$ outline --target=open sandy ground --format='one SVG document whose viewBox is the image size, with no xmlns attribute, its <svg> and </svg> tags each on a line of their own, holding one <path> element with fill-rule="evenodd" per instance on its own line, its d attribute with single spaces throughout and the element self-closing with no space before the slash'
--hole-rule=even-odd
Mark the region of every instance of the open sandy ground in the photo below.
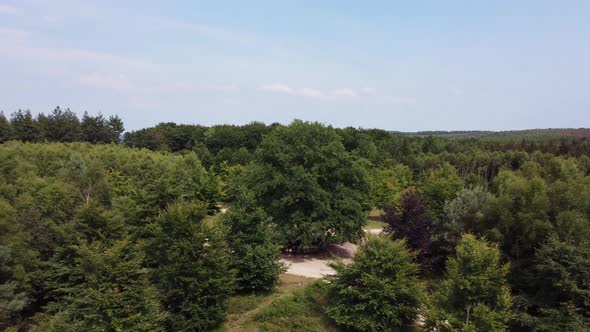
<svg viewBox="0 0 590 332">
<path fill-rule="evenodd" d="M 357 250 L 358 245 L 348 242 L 346 243 L 329 245 L 326 252 L 311 254 L 283 255 L 281 261 L 288 266 L 288 271 L 285 273 L 313 278 L 321 278 L 327 275 L 332 275 L 336 273 L 328 264 L 338 258 L 347 264 L 350 263 Z M 367 233 L 376 234 L 380 234 L 383 229 L 371 229 L 366 231 Z"/>
</svg>

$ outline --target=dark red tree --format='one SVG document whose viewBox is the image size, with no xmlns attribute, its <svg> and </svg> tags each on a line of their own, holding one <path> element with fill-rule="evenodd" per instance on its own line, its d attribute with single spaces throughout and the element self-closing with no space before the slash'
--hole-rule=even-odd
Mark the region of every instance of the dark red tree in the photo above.
<svg viewBox="0 0 590 332">
<path fill-rule="evenodd" d="M 423 265 L 428 265 L 431 251 L 432 220 L 428 215 L 428 208 L 424 200 L 418 191 L 414 188 L 409 188 L 403 193 L 399 207 L 394 204 L 385 206 L 384 220 L 388 225 L 384 232 L 391 233 L 394 239 L 406 239 L 408 247 L 417 252 L 418 261 Z"/>
</svg>

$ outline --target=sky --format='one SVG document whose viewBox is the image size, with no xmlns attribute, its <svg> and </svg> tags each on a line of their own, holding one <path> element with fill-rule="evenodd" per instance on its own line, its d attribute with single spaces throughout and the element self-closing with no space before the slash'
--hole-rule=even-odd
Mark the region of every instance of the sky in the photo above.
<svg viewBox="0 0 590 332">
<path fill-rule="evenodd" d="M 437 130 L 501 130 L 535 128 L 590 127 L 590 1 L 556 0 L 483 1 L 473 0 L 366 1 L 328 0 L 153 1 L 147 0 L 0 0 L 0 109 L 9 114 L 19 109 L 48 113 L 58 105 L 80 114 L 84 112 L 120 115 L 129 131 L 165 122 L 200 124 L 244 124 L 253 121 L 289 123 L 294 119 L 317 121 L 340 127 L 349 126 L 404 131 Z"/>
</svg>

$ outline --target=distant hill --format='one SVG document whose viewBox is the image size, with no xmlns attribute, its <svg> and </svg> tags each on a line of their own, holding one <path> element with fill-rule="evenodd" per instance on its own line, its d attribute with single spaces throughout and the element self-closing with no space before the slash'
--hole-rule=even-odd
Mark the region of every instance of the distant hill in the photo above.
<svg viewBox="0 0 590 332">
<path fill-rule="evenodd" d="M 403 134 L 415 136 L 435 136 L 460 139 L 465 138 L 477 138 L 487 140 L 496 140 L 500 141 L 507 140 L 526 140 L 537 141 L 558 140 L 572 138 L 570 139 L 590 140 L 590 128 L 557 128 L 553 129 L 532 129 L 522 130 L 500 131 L 423 131 Z"/>
</svg>

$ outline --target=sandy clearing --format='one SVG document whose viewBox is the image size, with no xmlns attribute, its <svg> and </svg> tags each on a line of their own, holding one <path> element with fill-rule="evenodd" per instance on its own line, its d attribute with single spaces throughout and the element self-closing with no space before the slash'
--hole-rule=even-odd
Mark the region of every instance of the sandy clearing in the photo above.
<svg viewBox="0 0 590 332">
<path fill-rule="evenodd" d="M 342 259 L 345 264 L 350 263 L 357 249 L 357 245 L 348 242 L 346 243 L 329 245 L 326 252 L 317 254 L 291 255 L 283 255 L 281 261 L 289 267 L 286 273 L 296 275 L 314 278 L 321 278 L 327 275 L 332 275 L 336 273 L 328 264 L 338 258 Z"/>
<path fill-rule="evenodd" d="M 382 227 L 377 229 L 365 229 L 365 232 L 368 233 L 377 235 L 382 233 L 383 231 Z"/>
</svg>

